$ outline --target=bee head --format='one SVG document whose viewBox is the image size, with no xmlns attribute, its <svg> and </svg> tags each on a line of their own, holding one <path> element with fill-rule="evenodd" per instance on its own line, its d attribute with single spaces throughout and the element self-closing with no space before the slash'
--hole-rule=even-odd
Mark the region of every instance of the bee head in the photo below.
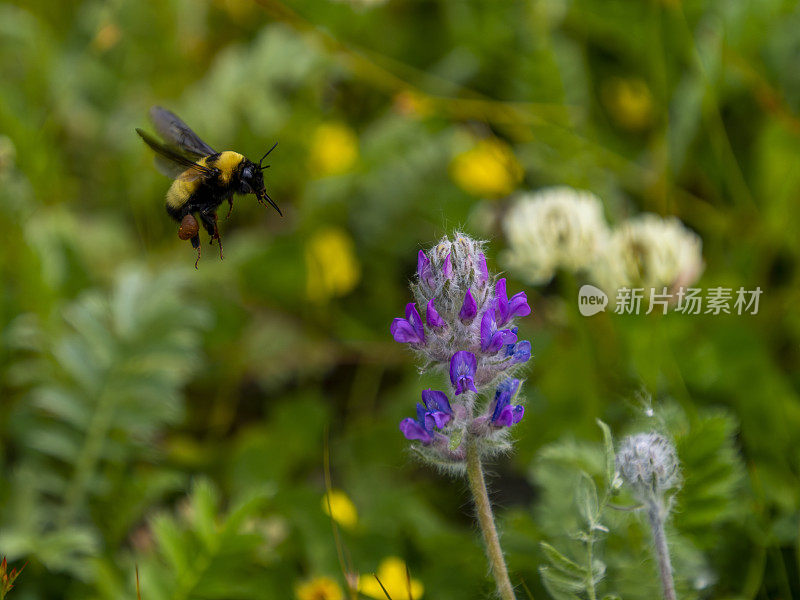
<svg viewBox="0 0 800 600">
<path fill-rule="evenodd" d="M 257 194 L 263 191 L 265 187 L 264 184 L 262 171 L 257 164 L 245 159 L 240 174 L 240 187 L 239 192 L 244 194 L 253 193 Z"/>
<path fill-rule="evenodd" d="M 270 166 L 262 164 L 266 158 L 277 145 L 277 143 L 270 148 L 260 160 L 258 165 L 246 159 L 241 172 L 241 187 L 240 191 L 243 193 L 254 193 L 258 199 L 260 203 L 269 203 L 278 213 L 282 215 L 280 209 L 274 201 L 267 194 L 263 179 L 263 171 Z"/>
</svg>

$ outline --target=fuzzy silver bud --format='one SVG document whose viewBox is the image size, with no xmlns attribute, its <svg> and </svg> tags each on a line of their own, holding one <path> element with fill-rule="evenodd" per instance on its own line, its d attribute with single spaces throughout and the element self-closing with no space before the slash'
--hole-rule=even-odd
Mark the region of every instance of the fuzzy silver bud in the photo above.
<svg viewBox="0 0 800 600">
<path fill-rule="evenodd" d="M 671 489 L 679 487 L 681 482 L 679 463 L 674 446 L 667 438 L 656 432 L 635 434 L 624 439 L 616 456 L 616 467 L 625 483 L 629 485 L 640 500 L 644 502 L 650 502 L 662 499 L 665 492 Z"/>
</svg>

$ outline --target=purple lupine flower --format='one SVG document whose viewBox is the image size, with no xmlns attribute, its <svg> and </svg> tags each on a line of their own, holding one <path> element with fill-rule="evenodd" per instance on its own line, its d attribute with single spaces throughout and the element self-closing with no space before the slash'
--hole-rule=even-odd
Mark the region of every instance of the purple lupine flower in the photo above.
<svg viewBox="0 0 800 600">
<path fill-rule="evenodd" d="M 430 288 L 434 288 L 434 280 L 430 260 L 424 252 L 421 249 L 418 254 L 418 260 L 417 273 L 420 280 L 425 282 Z"/>
<path fill-rule="evenodd" d="M 497 281 L 495 289 L 495 309 L 497 326 L 501 327 L 514 317 L 519 316 L 526 316 L 530 314 L 531 310 L 527 302 L 527 298 L 525 292 L 520 292 L 516 294 L 509 300 L 506 292 L 506 279 L 502 278 Z"/>
<path fill-rule="evenodd" d="M 400 430 L 408 440 L 419 440 L 424 444 L 429 444 L 433 439 L 433 434 L 426 422 L 426 408 L 418 402 L 417 407 L 417 418 L 407 418 L 402 420 L 399 425 Z"/>
<path fill-rule="evenodd" d="M 463 323 L 470 323 L 475 317 L 477 313 L 477 304 L 469 289 L 468 289 L 465 295 L 463 303 L 459 313 L 459 316 Z"/>
<path fill-rule="evenodd" d="M 505 355 L 511 358 L 511 364 L 515 364 L 527 362 L 531 356 L 531 342 L 524 340 L 514 344 L 510 344 L 506 346 Z"/>
<path fill-rule="evenodd" d="M 446 394 L 443 392 L 431 389 L 422 390 L 422 399 L 424 404 L 428 411 L 425 415 L 425 422 L 428 429 L 432 429 L 432 427 L 441 428 L 445 426 L 452 418 L 453 412 Z"/>
<path fill-rule="evenodd" d="M 444 262 L 442 269 L 442 271 L 446 279 L 451 279 L 453 274 L 453 270 L 451 256 L 452 253 L 448 253 Z"/>
<path fill-rule="evenodd" d="M 429 328 L 436 329 L 443 327 L 447 325 L 446 321 L 441 317 L 435 308 L 434 301 L 432 297 L 428 303 L 426 309 L 426 321 Z"/>
<path fill-rule="evenodd" d="M 509 329 L 502 329 L 498 330 L 493 309 L 485 311 L 482 318 L 480 331 L 481 335 L 481 350 L 486 353 L 491 354 L 495 354 L 505 345 L 515 344 L 517 340 L 516 332 L 517 328 Z"/>
<path fill-rule="evenodd" d="M 519 389 L 521 382 L 517 379 L 507 379 L 498 386 L 495 396 L 495 407 L 490 422 L 497 427 L 508 427 L 517 423 L 524 417 L 524 407 L 520 405 L 511 405 L 511 401 L 514 397 Z"/>
<path fill-rule="evenodd" d="M 392 323 L 390 329 L 392 335 L 395 340 L 400 343 L 408 343 L 420 345 L 425 344 L 425 333 L 421 317 L 418 312 L 414 303 L 407 303 L 405 312 L 406 318 L 395 318 Z"/>
<path fill-rule="evenodd" d="M 475 355 L 467 351 L 457 351 L 451 358 L 449 371 L 451 382 L 455 389 L 455 394 L 459 395 L 465 392 L 469 389 L 477 393 L 474 381 L 475 372 L 477 367 Z"/>
<path fill-rule="evenodd" d="M 489 275 L 487 263 L 485 255 L 481 252 L 478 256 L 478 261 L 479 275 L 477 280 L 479 285 L 485 284 L 489 280 Z"/>
</svg>

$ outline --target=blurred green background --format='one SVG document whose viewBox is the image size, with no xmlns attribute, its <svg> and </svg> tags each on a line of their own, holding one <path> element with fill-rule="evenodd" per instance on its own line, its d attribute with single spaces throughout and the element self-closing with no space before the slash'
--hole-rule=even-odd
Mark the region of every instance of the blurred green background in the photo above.
<svg viewBox="0 0 800 600">
<path fill-rule="evenodd" d="M 153 1 L 0 2 L 0 206 L 2 214 L 0 325 L 1 462 L 0 553 L 24 569 L 13 598 L 136 598 L 134 568 L 138 563 L 144 600 L 178 598 L 339 600 L 346 585 L 340 564 L 367 576 L 399 557 L 430 599 L 478 599 L 493 593 L 464 485 L 414 462 L 397 427 L 435 377 L 421 379 L 409 353 L 390 339 L 389 322 L 403 311 L 418 252 L 455 228 L 489 239 L 490 269 L 504 245 L 498 222 L 513 192 L 561 183 L 600 195 L 612 222 L 643 211 L 677 215 L 703 238 L 706 270 L 699 285 L 764 289 L 758 316 L 597 316 L 587 319 L 577 314 L 575 281 L 563 274 L 545 288 L 526 288 L 511 275 L 510 291 L 525 289 L 535 313 L 521 324 L 534 349 L 525 387 L 527 417 L 516 429 L 516 452 L 491 464 L 493 494 L 513 581 L 542 599 L 540 540 L 572 548 L 574 469 L 602 471 L 600 417 L 619 435 L 651 427 L 646 408 L 652 405 L 676 441 L 686 480 L 671 524 L 681 598 L 799 598 L 800 522 L 800 275 L 800 6 L 790 0 L 632 0 L 374 1 L 173 0 Z M 284 218 L 241 196 L 222 228 L 225 261 L 205 242 L 200 266 L 162 207 L 169 181 L 154 170 L 151 153 L 136 135 L 153 103 L 173 109 L 213 147 L 236 150 L 256 160 L 277 140 L 266 183 Z M 608 573 L 600 589 L 629 598 L 654 598 L 658 590 L 644 522 L 627 516 L 607 536 L 603 554 Z M 338 497 L 339 539 L 323 509 L 326 446 L 333 484 L 352 504 Z M 318 591 L 296 588 L 311 579 Z"/>
</svg>

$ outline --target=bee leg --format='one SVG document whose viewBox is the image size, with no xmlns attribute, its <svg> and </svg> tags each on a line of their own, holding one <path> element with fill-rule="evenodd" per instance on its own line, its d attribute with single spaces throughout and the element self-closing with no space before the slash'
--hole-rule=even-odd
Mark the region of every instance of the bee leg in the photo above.
<svg viewBox="0 0 800 600">
<path fill-rule="evenodd" d="M 224 260 L 223 252 L 223 248 L 221 239 L 218 228 L 218 218 L 215 212 L 213 216 L 214 220 L 214 236 L 217 240 L 219 249 L 220 260 Z M 229 213 L 230 215 L 230 210 Z"/>
<path fill-rule="evenodd" d="M 232 195 L 227 198 L 227 200 L 229 204 L 229 210 L 227 214 L 225 219 L 227 220 L 230 216 L 232 211 L 233 203 L 233 197 Z"/>
<path fill-rule="evenodd" d="M 195 264 L 195 268 L 198 269 L 198 265 L 201 255 L 201 246 L 199 234 L 195 234 L 191 239 L 192 246 L 197 250 L 197 258 Z"/>
<path fill-rule="evenodd" d="M 215 238 L 219 244 L 220 258 L 223 259 L 222 245 L 219 233 L 217 216 L 215 212 L 200 212 L 200 215 L 203 225 L 211 238 L 210 243 L 213 245 Z"/>
</svg>

